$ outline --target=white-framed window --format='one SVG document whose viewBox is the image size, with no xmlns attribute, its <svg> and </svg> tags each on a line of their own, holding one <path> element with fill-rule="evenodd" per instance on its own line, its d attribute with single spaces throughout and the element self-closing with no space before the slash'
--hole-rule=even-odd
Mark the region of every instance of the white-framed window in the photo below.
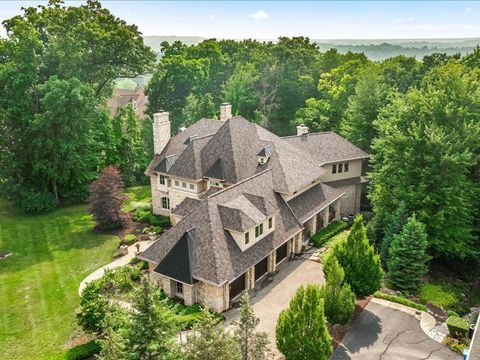
<svg viewBox="0 0 480 360">
<path fill-rule="evenodd" d="M 337 164 L 333 164 L 332 167 L 332 174 L 336 174 L 337 172 Z"/>
<path fill-rule="evenodd" d="M 262 235 L 263 233 L 263 224 L 261 224 L 255 227 L 255 237 L 258 237 Z"/>
<path fill-rule="evenodd" d="M 346 162 L 344 164 L 344 172 L 348 172 L 349 168 L 349 164 L 350 163 Z"/>
<path fill-rule="evenodd" d="M 268 226 L 270 230 L 273 226 L 273 219 L 272 217 L 268 219 Z"/>
<path fill-rule="evenodd" d="M 180 282 L 176 282 L 176 293 L 183 294 L 183 283 Z"/>
<path fill-rule="evenodd" d="M 209 185 L 212 186 L 221 187 L 220 182 L 216 181 L 209 181 Z"/>
<path fill-rule="evenodd" d="M 245 244 L 246 246 L 249 242 L 249 232 L 245 233 Z"/>
<path fill-rule="evenodd" d="M 194 190 L 195 187 L 194 184 L 190 184 L 189 186 L 191 190 Z"/>
<path fill-rule="evenodd" d="M 166 183 L 166 179 L 164 175 L 158 175 L 158 181 L 159 185 L 165 185 Z"/>
<path fill-rule="evenodd" d="M 182 182 L 182 187 L 185 188 L 187 187 L 187 183 L 186 182 Z"/>
<path fill-rule="evenodd" d="M 165 209 L 170 209 L 169 198 L 167 197 L 162 197 L 161 200 L 162 208 Z"/>
<path fill-rule="evenodd" d="M 343 165 L 344 164 L 340 163 L 338 165 L 338 173 L 342 173 L 343 169 Z"/>
</svg>

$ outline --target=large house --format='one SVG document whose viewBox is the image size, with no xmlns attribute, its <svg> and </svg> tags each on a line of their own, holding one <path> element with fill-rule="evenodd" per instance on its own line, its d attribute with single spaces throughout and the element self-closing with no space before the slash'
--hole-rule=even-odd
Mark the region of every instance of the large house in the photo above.
<svg viewBox="0 0 480 360">
<path fill-rule="evenodd" d="M 152 276 L 169 296 L 182 298 L 186 304 L 199 303 L 207 304 L 219 312 L 229 309 L 231 303 L 243 290 L 254 288 L 256 283 L 268 273 L 275 272 L 277 265 L 294 254 L 301 253 L 308 243 L 310 236 L 334 219 L 359 212 L 362 187 L 362 163 L 369 155 L 333 132 L 309 133 L 305 125 L 297 126 L 297 136 L 280 137 L 256 124 L 251 123 L 240 116 L 232 117 L 230 104 L 221 104 L 220 120 L 201 119 L 172 138 L 168 112 L 154 114 L 154 142 L 155 156 L 145 173 L 150 176 L 154 213 L 170 216 L 173 226 L 141 254 L 141 258 L 148 262 Z"/>
</svg>

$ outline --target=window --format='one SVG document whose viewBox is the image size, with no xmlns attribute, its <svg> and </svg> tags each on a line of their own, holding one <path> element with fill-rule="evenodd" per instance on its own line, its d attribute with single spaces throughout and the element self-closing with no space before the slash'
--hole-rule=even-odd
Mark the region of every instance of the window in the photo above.
<svg viewBox="0 0 480 360">
<path fill-rule="evenodd" d="M 176 293 L 183 294 L 183 283 L 180 282 L 176 282 Z"/>
<path fill-rule="evenodd" d="M 187 187 L 187 184 L 184 182 L 182 182 L 182 187 L 185 188 Z"/>
<path fill-rule="evenodd" d="M 337 170 L 337 166 L 338 165 L 334 164 L 332 166 L 332 174 L 336 174 Z"/>
<path fill-rule="evenodd" d="M 164 175 L 160 175 L 159 174 L 158 179 L 160 185 L 164 185 L 166 184 L 165 177 Z"/>
<path fill-rule="evenodd" d="M 209 182 L 211 187 L 212 186 L 220 187 L 220 183 L 216 181 L 211 181 Z"/>
<path fill-rule="evenodd" d="M 246 246 L 249 242 L 249 232 L 245 233 L 245 244 Z"/>
<path fill-rule="evenodd" d="M 346 162 L 344 164 L 344 172 L 348 172 L 349 168 L 349 164 L 350 163 Z"/>
<path fill-rule="evenodd" d="M 163 197 L 161 198 L 162 208 L 165 209 L 170 209 L 169 200 L 169 198 L 167 197 Z"/>
<path fill-rule="evenodd" d="M 191 190 L 194 190 L 195 186 L 194 188 L 194 184 L 190 184 L 189 186 Z"/>
<path fill-rule="evenodd" d="M 175 180 L 175 186 L 179 186 L 179 181 Z"/>
<path fill-rule="evenodd" d="M 263 224 L 261 224 L 255 227 L 255 236 L 258 237 L 262 235 L 263 233 Z"/>
<path fill-rule="evenodd" d="M 341 163 L 339 164 L 338 165 L 338 173 L 342 173 L 342 168 L 343 164 Z"/>
<path fill-rule="evenodd" d="M 269 218 L 268 223 L 269 229 L 271 229 L 273 225 L 273 218 Z"/>
</svg>

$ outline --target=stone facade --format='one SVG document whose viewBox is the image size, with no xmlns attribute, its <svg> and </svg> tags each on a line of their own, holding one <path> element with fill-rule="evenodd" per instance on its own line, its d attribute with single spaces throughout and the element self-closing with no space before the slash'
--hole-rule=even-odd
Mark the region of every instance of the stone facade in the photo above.
<svg viewBox="0 0 480 360">
<path fill-rule="evenodd" d="M 340 199 L 341 204 L 340 205 L 340 213 L 341 217 L 349 215 L 353 215 L 360 212 L 360 205 L 362 188 L 362 184 L 355 185 L 351 185 L 343 187 L 337 188 L 345 193 Z"/>
<path fill-rule="evenodd" d="M 159 215 L 169 216 L 170 215 L 170 211 L 162 208 L 161 199 L 163 197 L 168 197 L 168 193 L 162 191 L 158 189 L 157 182 L 157 176 L 155 175 L 151 175 L 153 176 L 150 176 L 151 187 L 152 201 L 152 205 L 153 213 Z"/>
<path fill-rule="evenodd" d="M 229 285 L 225 284 L 221 286 L 218 286 L 204 282 L 199 282 L 197 296 L 197 303 L 205 304 L 209 306 L 213 309 L 218 312 L 222 312 L 226 310 L 230 307 L 229 290 Z"/>
</svg>

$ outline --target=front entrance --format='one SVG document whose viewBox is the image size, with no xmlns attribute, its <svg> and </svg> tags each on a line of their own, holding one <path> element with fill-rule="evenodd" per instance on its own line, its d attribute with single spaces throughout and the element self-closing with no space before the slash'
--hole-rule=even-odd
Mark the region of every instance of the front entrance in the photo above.
<svg viewBox="0 0 480 360">
<path fill-rule="evenodd" d="M 276 264 L 277 264 L 287 257 L 287 241 L 286 243 L 279 247 L 276 251 Z"/>
<path fill-rule="evenodd" d="M 234 299 L 237 296 L 242 293 L 245 289 L 245 273 L 239 277 L 229 284 L 229 290 L 230 300 Z"/>
<path fill-rule="evenodd" d="M 255 281 L 256 281 L 265 274 L 267 273 L 268 263 L 268 257 L 265 257 L 265 258 L 255 265 Z"/>
</svg>

